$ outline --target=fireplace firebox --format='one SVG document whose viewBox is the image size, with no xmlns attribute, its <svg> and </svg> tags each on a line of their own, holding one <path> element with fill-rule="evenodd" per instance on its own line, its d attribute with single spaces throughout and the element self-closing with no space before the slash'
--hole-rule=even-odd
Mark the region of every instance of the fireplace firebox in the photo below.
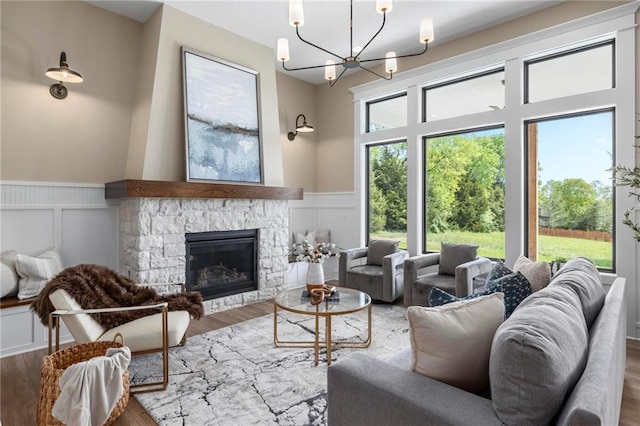
<svg viewBox="0 0 640 426">
<path fill-rule="evenodd" d="M 189 233 L 185 234 L 186 242 L 186 291 L 199 291 L 205 300 L 228 296 L 258 289 L 258 276 L 257 272 L 258 258 L 258 229 L 247 230 Z"/>
</svg>

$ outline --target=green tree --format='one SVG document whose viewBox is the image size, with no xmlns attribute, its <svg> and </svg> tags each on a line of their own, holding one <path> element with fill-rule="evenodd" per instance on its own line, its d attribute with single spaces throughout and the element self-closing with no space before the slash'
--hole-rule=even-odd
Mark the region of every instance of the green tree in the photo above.
<svg viewBox="0 0 640 426">
<path fill-rule="evenodd" d="M 369 188 L 369 232 L 374 233 L 384 230 L 386 219 L 386 213 L 387 207 L 386 200 L 381 191 L 375 184 L 371 184 Z"/>
<path fill-rule="evenodd" d="M 569 178 L 562 181 L 551 180 L 543 185 L 538 195 L 539 205 L 540 225 L 557 228 L 585 230 L 595 230 L 607 226 L 604 217 L 607 213 L 599 211 L 606 202 L 606 190 L 600 188 L 600 195 L 596 188 L 580 178 Z"/>
<path fill-rule="evenodd" d="M 430 232 L 440 233 L 449 230 L 462 230 L 476 232 L 504 231 L 504 135 L 479 136 L 471 135 L 454 135 L 429 139 L 427 151 L 428 168 L 427 195 L 427 219 Z"/>
<path fill-rule="evenodd" d="M 376 151 L 372 156 L 370 153 L 370 160 L 372 176 L 370 180 L 384 198 L 386 207 L 384 211 L 385 217 L 384 229 L 390 231 L 406 231 L 407 227 L 406 219 L 407 215 L 407 147 L 406 142 L 400 142 L 376 146 L 369 150 Z"/>
</svg>

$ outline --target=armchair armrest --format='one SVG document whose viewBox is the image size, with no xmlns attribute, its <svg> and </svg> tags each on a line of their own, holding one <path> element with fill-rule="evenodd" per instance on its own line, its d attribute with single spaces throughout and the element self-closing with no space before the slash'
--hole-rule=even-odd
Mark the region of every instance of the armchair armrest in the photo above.
<svg viewBox="0 0 640 426">
<path fill-rule="evenodd" d="M 59 333 L 60 327 L 59 320 L 61 316 L 70 315 L 116 312 L 155 309 L 162 309 L 163 340 L 167 342 L 168 314 L 168 302 L 162 302 L 157 304 L 149 305 L 114 307 L 97 308 L 87 309 L 73 309 L 67 310 L 59 309 L 54 311 L 49 314 L 48 325 L 48 350 L 50 355 L 52 352 L 52 343 L 53 345 L 52 332 L 54 327 L 56 330 L 55 343 L 56 352 L 59 348 Z"/>
<path fill-rule="evenodd" d="M 438 265 L 440 260 L 440 253 L 430 253 L 411 257 L 410 257 L 404 261 L 404 302 L 405 306 L 409 306 L 413 304 L 412 291 L 413 284 L 418 278 L 419 271 L 424 268 L 432 266 Z"/>
<path fill-rule="evenodd" d="M 341 251 L 339 255 L 339 278 L 338 276 L 340 286 L 346 286 L 346 275 L 347 271 L 350 267 L 351 262 L 356 259 L 363 258 L 367 256 L 367 247 L 362 247 L 360 248 L 354 248 Z"/>
<path fill-rule="evenodd" d="M 408 252 L 404 250 L 400 250 L 383 257 L 382 262 L 383 284 L 383 300 L 394 300 L 402 294 L 403 294 L 404 283 L 403 270 L 403 264 L 406 258 L 408 258 Z"/>
<path fill-rule="evenodd" d="M 391 272 L 395 271 L 396 267 L 403 265 L 404 261 L 409 257 L 407 251 L 403 250 L 399 250 L 398 252 L 392 253 L 383 257 L 382 262 L 383 269 L 387 269 Z"/>
<path fill-rule="evenodd" d="M 472 261 L 464 263 L 458 266 L 455 271 L 456 287 L 456 297 L 464 297 L 473 293 L 473 278 L 484 273 L 488 273 L 491 269 L 491 262 L 488 258 L 480 257 Z"/>
<path fill-rule="evenodd" d="M 360 258 L 362 258 L 367 256 L 368 248 L 366 247 L 362 247 L 360 248 L 355 248 L 344 250 L 340 252 L 340 257 L 346 259 L 344 260 L 351 261 Z"/>
</svg>

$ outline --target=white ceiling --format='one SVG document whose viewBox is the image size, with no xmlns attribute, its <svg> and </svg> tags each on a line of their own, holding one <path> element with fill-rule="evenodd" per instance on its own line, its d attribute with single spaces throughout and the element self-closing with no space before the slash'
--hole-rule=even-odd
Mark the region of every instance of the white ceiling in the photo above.
<svg viewBox="0 0 640 426">
<path fill-rule="evenodd" d="M 396 0 L 383 30 L 367 49 L 361 59 L 384 57 L 386 51 L 392 50 L 399 54 L 419 52 L 423 46 L 418 40 L 420 19 L 429 17 L 434 21 L 435 40 L 431 45 L 454 39 L 562 2 L 562 0 L 448 0 L 440 1 Z M 289 39 L 291 60 L 287 64 L 289 68 L 324 64 L 329 55 L 298 40 L 294 28 L 288 24 L 288 0 L 223 0 L 201 1 L 167 0 L 160 2 L 152 0 L 133 1 L 123 0 L 113 0 L 101 1 L 87 0 L 88 2 L 139 21 L 144 22 L 163 3 L 222 28 L 274 49 L 274 61 L 277 70 L 282 70 L 281 63 L 275 59 L 275 49 L 278 38 L 284 37 Z M 349 56 L 349 0 L 305 0 L 303 4 L 305 23 L 300 29 L 300 34 L 309 41 L 342 56 Z M 365 44 L 381 25 L 382 15 L 376 14 L 374 0 L 354 0 L 353 27 L 354 46 Z M 292 76 L 316 84 L 325 83 L 323 69 L 291 72 Z M 398 62 L 399 72 L 402 72 L 402 58 Z"/>
</svg>

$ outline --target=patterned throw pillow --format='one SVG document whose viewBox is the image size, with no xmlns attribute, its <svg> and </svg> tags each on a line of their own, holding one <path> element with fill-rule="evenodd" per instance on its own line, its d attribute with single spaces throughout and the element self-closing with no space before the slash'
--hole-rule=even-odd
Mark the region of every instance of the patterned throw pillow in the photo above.
<svg viewBox="0 0 640 426">
<path fill-rule="evenodd" d="M 507 267 L 501 260 L 497 260 L 495 264 L 486 278 L 484 287 L 485 289 L 489 288 L 492 284 L 492 282 L 499 278 L 503 277 L 510 274 L 514 273 L 514 271 Z"/>
<path fill-rule="evenodd" d="M 430 307 L 439 306 L 457 301 L 468 300 L 498 292 L 504 293 L 505 319 L 509 317 L 521 302 L 533 292 L 530 284 L 526 277 L 519 272 L 514 272 L 505 266 L 502 262 L 498 262 L 494 267 L 487 278 L 485 288 L 481 291 L 462 298 L 458 298 L 436 287 L 432 288 L 429 297 Z M 503 276 L 505 271 L 509 272 Z"/>
</svg>

